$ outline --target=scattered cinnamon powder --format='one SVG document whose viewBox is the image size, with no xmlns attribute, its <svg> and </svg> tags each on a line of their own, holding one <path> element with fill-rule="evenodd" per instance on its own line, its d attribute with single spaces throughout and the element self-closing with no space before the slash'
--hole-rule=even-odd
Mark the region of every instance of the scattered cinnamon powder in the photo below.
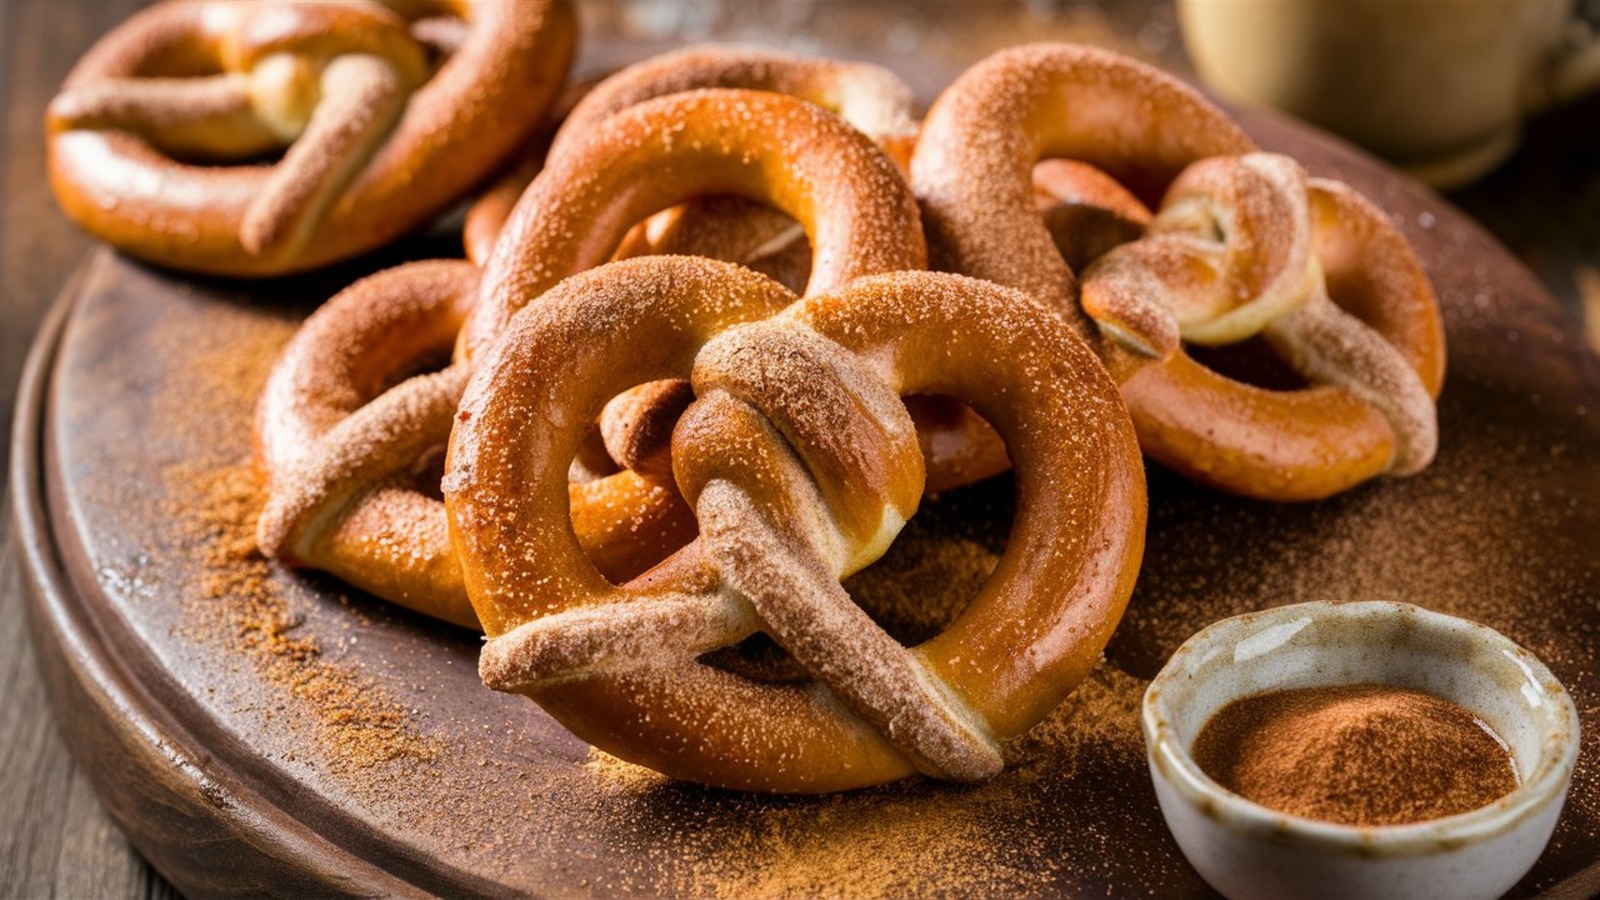
<svg viewBox="0 0 1600 900">
<path fill-rule="evenodd" d="M 338 770 L 355 771 L 400 758 L 423 760 L 434 758 L 439 749 L 413 732 L 406 709 L 373 690 L 357 673 L 324 659 L 319 641 L 295 634 L 300 622 L 274 582 L 270 563 L 259 553 L 255 541 L 255 521 L 262 504 L 261 486 L 252 465 L 244 464 L 196 471 L 182 464 L 167 471 L 169 483 L 184 485 L 185 491 L 174 490 L 170 517 L 197 555 L 197 596 L 190 598 L 190 637 L 222 640 L 227 648 L 248 658 L 267 681 L 306 703 L 314 718 L 317 738 L 335 749 L 329 756 Z"/>
<path fill-rule="evenodd" d="M 315 742 L 333 748 L 325 755 L 332 774 L 352 776 L 383 762 L 432 760 L 440 751 L 435 742 L 417 734 L 410 711 L 376 687 L 364 673 L 326 657 L 322 644 L 299 630 L 305 615 L 296 610 L 283 576 L 256 548 L 256 521 L 264 503 L 264 486 L 250 459 L 238 459 L 238 429 L 247 427 L 267 372 L 280 354 L 281 343 L 263 323 L 240 322 L 237 334 L 230 323 L 216 325 L 216 348 L 192 349 L 183 388 L 163 392 L 156 417 L 162 426 L 192 433 L 183 443 L 201 452 L 163 468 L 165 507 L 162 511 L 175 551 L 193 560 L 191 580 L 180 589 L 184 605 L 183 637 L 215 646 L 249 664 L 285 696 L 261 698 L 265 704 L 281 706 L 292 698 L 291 722 L 305 722 Z"/>
<path fill-rule="evenodd" d="M 1463 813 L 1489 804 L 1517 786 L 1518 774 L 1506 747 L 1488 726 L 1461 705 L 1421 692 L 1377 683 L 1281 690 L 1234 701 L 1208 720 L 1191 749 L 1199 767 L 1224 787 L 1266 807 L 1303 817 L 1357 826 L 1408 824 Z"/>
</svg>

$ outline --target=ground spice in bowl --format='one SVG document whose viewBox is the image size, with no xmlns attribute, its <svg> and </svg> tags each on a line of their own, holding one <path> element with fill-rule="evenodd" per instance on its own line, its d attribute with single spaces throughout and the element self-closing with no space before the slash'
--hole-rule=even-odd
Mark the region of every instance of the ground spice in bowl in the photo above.
<svg viewBox="0 0 1600 900">
<path fill-rule="evenodd" d="M 1237 700 L 1217 712 L 1200 731 L 1190 752 L 1202 770 L 1225 788 L 1265 807 L 1302 817 L 1355 826 L 1379 826 L 1415 823 L 1466 812 L 1489 804 L 1513 789 L 1519 780 L 1513 759 L 1499 737 L 1467 708 L 1426 693 L 1382 684 L 1358 684 L 1275 691 Z"/>
</svg>

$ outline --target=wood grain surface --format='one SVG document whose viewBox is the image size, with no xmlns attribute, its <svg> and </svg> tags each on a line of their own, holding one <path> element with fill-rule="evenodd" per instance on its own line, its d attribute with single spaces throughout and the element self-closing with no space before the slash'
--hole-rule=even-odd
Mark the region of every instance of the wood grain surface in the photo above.
<svg viewBox="0 0 1600 900">
<path fill-rule="evenodd" d="M 172 896 L 174 891 L 143 863 L 100 810 L 91 789 L 66 754 L 46 711 L 22 619 L 9 516 L 0 519 L 0 866 L 0 896 Z M 94 38 L 142 4 L 131 0 L 8 0 L 0 5 L 0 101 L 4 101 L 6 128 L 0 159 L 0 410 L 9 423 L 15 382 L 29 341 L 46 308 L 92 243 L 55 212 L 44 177 L 41 111 L 73 60 Z M 1592 99 L 1533 123 L 1523 150 L 1495 176 L 1453 198 L 1526 261 L 1572 314 L 1584 309 L 1584 298 L 1600 291 L 1600 147 L 1591 126 L 1600 116 L 1600 102 Z M 978 56 L 992 45 L 1061 32 L 1065 22 L 1074 36 L 1111 43 L 1183 68 L 1168 3 L 1122 4 L 1107 14 L 1093 4 L 1029 4 L 1054 18 L 1018 12 L 1022 4 L 984 3 L 987 31 L 972 31 L 962 23 L 920 24 L 921 29 L 963 34 L 961 56 Z M 722 24 L 686 20 L 652 24 L 662 38 L 725 32 Z M 639 4 L 603 3 L 586 7 L 586 18 L 603 23 Z M 827 16 L 812 8 L 808 19 L 785 24 L 797 32 L 825 28 Z M 880 3 L 890 20 L 918 3 Z M 1576 335 L 1581 328 L 1575 319 L 1565 325 Z"/>
</svg>

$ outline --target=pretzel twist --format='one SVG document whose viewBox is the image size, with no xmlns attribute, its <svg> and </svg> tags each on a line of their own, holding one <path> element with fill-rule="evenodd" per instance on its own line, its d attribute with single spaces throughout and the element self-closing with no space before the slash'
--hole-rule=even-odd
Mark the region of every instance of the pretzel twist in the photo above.
<svg viewBox="0 0 1600 900">
<path fill-rule="evenodd" d="M 403 606 L 462 626 L 477 627 L 477 619 L 463 588 L 459 563 L 449 544 L 443 505 L 437 491 L 439 465 L 466 380 L 467 368 L 459 363 L 422 375 L 429 365 L 446 361 L 479 288 L 479 270 L 466 262 L 426 261 L 384 271 L 353 284 L 315 312 L 292 340 L 269 378 L 255 417 L 258 458 L 268 477 L 269 496 L 258 523 L 258 542 L 264 553 L 292 564 L 322 569 L 355 586 Z M 605 577 L 622 581 L 637 576 L 694 536 L 694 519 L 671 482 L 625 471 L 569 487 L 573 529 L 581 546 Z"/>
<path fill-rule="evenodd" d="M 645 177 L 654 179 L 650 190 L 675 189 L 670 217 L 645 223 L 655 236 L 645 241 L 638 231 L 595 242 L 614 257 L 673 251 L 741 262 L 814 292 L 828 290 L 848 279 L 828 264 L 860 254 L 828 246 L 814 258 L 805 237 L 828 240 L 812 226 L 814 197 L 779 200 L 787 174 L 757 192 L 733 183 L 753 165 L 737 148 L 756 147 L 764 166 L 785 155 L 804 160 L 795 180 L 823 178 L 830 185 L 851 184 L 830 201 L 868 233 L 854 240 L 890 246 L 916 244 L 914 251 L 848 270 L 858 274 L 924 267 L 922 239 L 900 236 L 905 211 L 862 201 L 862 192 L 877 191 L 885 201 L 907 196 L 894 173 L 878 159 L 862 165 L 862 151 L 853 147 L 828 159 L 821 151 L 833 142 L 808 145 L 795 139 L 795 128 L 783 124 L 779 143 L 750 131 L 765 127 L 759 118 L 826 121 L 829 133 L 849 133 L 837 120 L 784 98 L 791 96 L 843 112 L 861 134 L 902 158 L 913 130 L 908 91 L 893 75 L 877 67 L 764 52 L 699 47 L 628 68 L 600 85 L 576 105 L 551 152 L 549 166 L 519 202 L 534 211 L 595 194 L 593 171 L 646 157 L 629 146 L 634 140 L 658 144 L 680 157 L 706 154 L 695 146 L 716 141 L 722 160 L 692 163 L 694 174 L 607 172 L 610 199 L 647 192 L 636 185 Z M 970 410 L 926 397 L 913 400 L 924 451 L 930 458 L 930 490 L 945 490 L 1005 471 L 1010 464 L 992 430 Z M 682 387 L 656 386 L 649 396 L 630 391 L 603 415 L 607 445 L 615 462 L 625 468 L 660 468 L 672 422 L 684 403 Z M 506 207 L 504 185 L 474 208 L 468 249 L 502 230 L 494 219 Z M 500 242 L 533 254 L 561 236 L 548 230 Z M 570 236 L 578 226 L 600 219 L 597 210 L 578 216 L 543 213 Z M 530 297 L 576 269 L 569 266 L 516 291 Z M 651 198 L 618 217 L 631 225 L 664 204 Z M 700 182 L 700 172 L 713 165 L 726 167 L 719 180 Z M 705 86 L 733 84 L 762 91 L 691 90 Z"/>
<path fill-rule="evenodd" d="M 441 0 L 405 5 L 422 16 L 416 39 L 407 20 L 377 4 L 219 0 L 168 0 L 138 14 L 107 35 L 81 60 L 50 107 L 48 121 L 51 180 L 64 210 L 86 228 L 132 254 L 179 268 L 228 275 L 275 275 L 314 267 L 376 248 L 428 221 L 500 162 L 537 126 L 571 60 L 575 31 L 574 15 L 563 0 L 509 4 L 482 0 Z M 467 19 L 465 31 L 441 26 L 443 15 Z M 281 151 L 283 158 L 271 166 L 251 162 Z M 434 72 L 436 54 L 448 57 Z"/>
<path fill-rule="evenodd" d="M 470 595 L 489 636 L 480 667 L 487 685 L 529 695 L 582 737 L 608 751 L 680 778 L 756 791 L 821 792 L 879 783 L 917 772 L 959 780 L 983 779 L 1001 768 L 997 742 L 1026 730 L 1057 704 L 1093 664 L 1125 606 L 1142 550 L 1144 487 L 1136 443 L 1113 384 L 1088 349 L 1052 317 L 1036 316 L 1018 293 L 958 276 L 906 273 L 861 279 L 838 293 L 808 297 L 769 319 L 772 303 L 792 296 L 779 285 L 730 264 L 678 256 L 620 261 L 569 279 L 516 317 L 474 373 L 451 444 L 444 494 Z M 900 646 L 854 606 L 838 579 L 877 560 L 921 499 L 924 471 L 912 424 L 898 396 L 929 391 L 970 402 L 994 423 L 1016 460 L 1021 501 L 1010 544 L 991 581 L 944 634 L 914 649 Z M 629 383 L 689 376 L 697 396 L 674 432 L 673 469 L 700 522 L 701 537 L 645 576 L 619 586 L 598 577 L 566 528 L 565 465 L 601 404 Z M 700 653 L 736 643 L 757 631 L 769 633 L 816 681 L 797 684 L 759 682 L 695 661 Z"/>
<path fill-rule="evenodd" d="M 1340 218 L 1372 218 L 1370 213 L 1351 208 L 1341 217 L 1331 208 L 1338 183 L 1311 184 L 1298 164 L 1285 156 L 1259 153 L 1200 161 L 1178 176 L 1144 237 L 1105 254 L 1087 269 L 1082 288 L 1082 306 L 1114 339 L 1138 353 L 1164 359 L 1181 352 L 1180 339 L 1199 345 L 1226 345 L 1262 335 L 1288 364 L 1311 383 L 1336 386 L 1381 413 L 1389 434 L 1371 433 L 1343 445 L 1363 449 L 1379 445 L 1391 447 L 1379 469 L 1397 475 L 1415 474 L 1431 462 L 1438 444 L 1434 399 L 1436 392 L 1396 345 L 1330 300 L 1315 245 L 1318 227 L 1310 212 L 1317 203 L 1321 230 L 1338 229 Z"/>
<path fill-rule="evenodd" d="M 814 104 L 767 91 L 711 89 L 657 97 L 608 115 L 580 111 L 584 119 L 600 122 L 580 143 L 566 143 L 522 196 L 487 265 L 486 297 L 463 333 L 462 353 L 467 356 L 494 335 L 515 310 L 568 275 L 610 259 L 630 228 L 648 215 L 702 196 L 726 194 L 774 207 L 799 223 L 817 246 L 809 281 L 813 292 L 835 288 L 860 275 L 925 267 L 925 250 L 916 203 L 892 162 L 860 132 Z M 648 444 L 636 431 L 665 436 L 680 404 L 656 405 L 635 392 L 622 399 L 628 411 L 637 411 L 636 426 L 618 422 L 621 411 L 606 414 L 608 447 L 619 466 L 636 467 L 667 456 L 659 440 Z M 682 388 L 652 387 L 655 396 L 682 396 Z"/>
<path fill-rule="evenodd" d="M 1281 500 L 1313 499 L 1336 493 L 1380 474 L 1413 474 L 1431 461 L 1437 442 L 1434 404 L 1444 377 L 1443 329 L 1429 284 L 1407 243 L 1380 213 L 1341 184 L 1307 178 L 1292 162 L 1262 154 L 1223 113 L 1168 75 L 1111 53 L 1064 45 L 1035 45 L 1002 52 L 969 70 L 941 96 L 929 113 L 912 163 L 912 181 L 924 208 L 935 265 L 1014 286 L 1068 315 L 1120 380 L 1145 452 L 1197 480 L 1245 495 Z M 1238 343 L 1258 334 L 1312 385 L 1302 389 L 1270 392 L 1227 377 L 1195 361 L 1183 345 Z M 1081 195 L 1038 214 L 1040 187 Z M 1053 156 L 1072 160 L 1077 167 L 1036 174 L 1036 163 Z M 1067 258 L 1089 267 L 1082 287 Z M 1166 194 L 1162 212 L 1152 219 L 1147 207 Z M 1149 236 L 1117 247 L 1146 227 Z"/>
</svg>

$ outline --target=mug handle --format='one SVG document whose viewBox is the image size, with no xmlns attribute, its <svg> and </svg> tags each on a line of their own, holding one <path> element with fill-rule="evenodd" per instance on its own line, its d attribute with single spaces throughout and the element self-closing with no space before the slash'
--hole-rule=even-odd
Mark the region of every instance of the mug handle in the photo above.
<svg viewBox="0 0 1600 900">
<path fill-rule="evenodd" d="M 1582 37 L 1568 42 L 1554 50 L 1547 62 L 1543 78 L 1536 80 L 1525 95 L 1523 105 L 1526 112 L 1535 113 L 1576 100 L 1600 86 L 1600 40 L 1592 25 L 1582 29 Z"/>
</svg>

